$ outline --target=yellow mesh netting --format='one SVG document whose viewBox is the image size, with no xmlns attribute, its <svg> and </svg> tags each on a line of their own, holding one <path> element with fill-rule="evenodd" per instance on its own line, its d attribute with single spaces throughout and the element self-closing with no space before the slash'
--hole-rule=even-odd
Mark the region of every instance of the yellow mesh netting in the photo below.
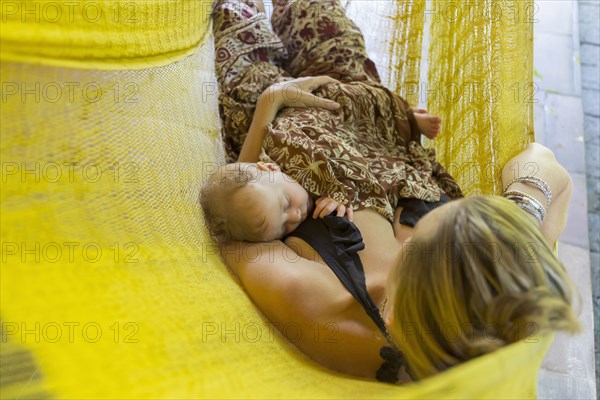
<svg viewBox="0 0 600 400">
<path fill-rule="evenodd" d="M 415 0 L 413 1 L 399 1 L 395 2 L 396 8 L 393 14 L 395 26 L 390 48 L 390 62 L 388 67 L 390 70 L 390 76 L 388 84 L 391 89 L 395 91 L 412 105 L 417 105 L 419 102 L 419 76 L 421 60 L 425 8 L 426 0 Z"/>
<path fill-rule="evenodd" d="M 176 22 L 186 31 L 197 29 L 189 25 L 206 17 L 207 7 L 193 7 L 183 1 L 155 1 L 155 26 L 138 26 L 136 35 L 149 37 L 129 59 L 120 59 L 121 71 L 64 68 L 74 59 L 84 60 L 89 54 L 96 69 L 121 53 L 108 53 L 65 27 L 44 26 L 36 36 L 20 36 L 21 42 L 36 41 L 51 28 L 57 48 L 80 42 L 59 57 L 47 60 L 45 48 L 22 46 L 31 50 L 2 63 L 1 144 L 2 166 L 1 219 L 2 236 L 1 299 L 2 339 L 2 398 L 48 397 L 65 398 L 234 398 L 239 397 L 262 398 L 534 398 L 537 370 L 550 340 L 516 344 L 417 384 L 398 387 L 343 376 L 320 367 L 298 352 L 263 318 L 218 258 L 202 224 L 197 201 L 198 189 L 215 162 L 222 161 L 212 43 L 209 36 L 192 56 L 164 65 L 166 51 L 147 43 L 160 43 L 173 20 L 163 20 L 167 12 L 184 16 Z M 141 60 L 155 64 L 153 68 L 135 70 Z M 522 136 L 524 128 L 504 133 L 509 138 Z M 31 65 L 32 53 L 37 61 L 63 66 Z M 114 30 L 100 23 L 93 28 L 98 32 Z M 134 2 L 141 7 L 150 7 L 147 2 Z M 132 2 L 116 2 L 119 8 Z M 8 35 L 7 43 L 20 35 Z"/>
<path fill-rule="evenodd" d="M 432 18 L 429 54 L 429 69 L 427 87 L 428 110 L 443 116 L 443 133 L 436 139 L 435 144 L 440 160 L 457 179 L 464 192 L 470 194 L 501 194 L 500 172 L 503 165 L 533 140 L 533 104 L 535 100 L 535 88 L 533 84 L 533 21 L 534 5 L 532 0 L 518 1 L 483 0 L 474 2 L 458 2 L 450 0 L 434 0 L 427 14 Z"/>
<path fill-rule="evenodd" d="M 2 22 L 1 26 L 2 44 L 0 51 L 3 60 L 10 60 L 86 68 L 135 69 L 168 64 L 194 52 L 206 33 L 210 18 L 211 1 L 204 0 L 184 1 L 180 0 L 94 1 L 68 1 L 38 0 L 16 1 L 5 0 L 1 2 Z"/>
</svg>

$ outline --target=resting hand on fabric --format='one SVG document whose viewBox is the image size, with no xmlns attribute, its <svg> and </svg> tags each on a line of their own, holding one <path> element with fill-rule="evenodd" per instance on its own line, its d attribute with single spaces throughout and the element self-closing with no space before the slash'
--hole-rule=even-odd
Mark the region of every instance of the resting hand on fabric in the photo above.
<svg viewBox="0 0 600 400">
<path fill-rule="evenodd" d="M 313 218 L 323 218 L 328 215 L 334 211 L 336 211 L 338 217 L 342 217 L 346 216 L 349 221 L 353 221 L 353 210 L 351 206 L 346 207 L 346 206 L 328 197 L 323 196 L 318 199 L 315 202 L 316 207 L 313 213 Z"/>
<path fill-rule="evenodd" d="M 330 110 L 336 110 L 341 106 L 335 101 L 315 96 L 311 93 L 323 84 L 340 82 L 328 76 L 318 76 L 299 78 L 274 84 L 265 90 L 258 98 L 251 125 L 242 146 L 238 160 L 240 162 L 258 162 L 264 138 L 267 131 L 267 125 L 273 122 L 279 110 L 285 107 L 319 107 Z"/>
<path fill-rule="evenodd" d="M 272 103 L 274 108 L 279 109 L 287 107 L 318 107 L 330 110 L 335 110 L 339 108 L 340 104 L 334 101 L 313 95 L 312 92 L 324 84 L 340 82 L 328 76 L 317 76 L 315 77 L 304 77 L 274 84 L 265 90 L 260 96 L 266 98 Z"/>
</svg>

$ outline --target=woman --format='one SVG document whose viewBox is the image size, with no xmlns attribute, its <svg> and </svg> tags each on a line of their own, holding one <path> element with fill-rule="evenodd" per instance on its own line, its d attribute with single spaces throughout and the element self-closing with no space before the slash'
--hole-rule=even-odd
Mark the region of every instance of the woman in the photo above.
<svg viewBox="0 0 600 400">
<path fill-rule="evenodd" d="M 505 197 L 511 198 L 516 193 L 532 196 L 541 204 L 549 204 L 545 218 L 533 216 L 505 198 L 493 196 L 478 196 L 455 201 L 434 210 L 421 219 L 413 231 L 403 259 L 391 274 L 388 284 L 389 303 L 385 311 L 385 320 L 399 349 L 403 352 L 413 378 L 424 378 L 462 362 L 493 351 L 505 345 L 522 340 L 537 340 L 536 336 L 556 330 L 578 332 L 579 325 L 571 307 L 572 287 L 564 267 L 554 252 L 554 245 L 565 225 L 567 208 L 571 193 L 571 180 L 565 169 L 558 164 L 552 152 L 540 145 L 532 144 L 504 167 L 502 179 L 506 188 Z M 534 179 L 525 171 L 529 166 L 537 169 Z"/>
<path fill-rule="evenodd" d="M 396 218 L 391 226 L 381 215 L 371 210 L 355 211 L 354 223 L 360 232 L 365 246 L 359 255 L 363 266 L 368 294 L 381 309 L 395 343 L 404 354 L 413 379 L 422 378 L 510 343 L 554 329 L 576 332 L 578 325 L 570 306 L 571 290 L 564 268 L 551 249 L 565 225 L 567 207 L 571 194 L 571 178 L 547 148 L 533 144 L 507 164 L 502 173 L 505 185 L 512 181 L 515 167 L 527 164 L 540 166 L 537 176 L 547 182 L 552 192 L 552 203 L 540 228 L 534 218 L 514 205 L 495 197 L 477 197 L 454 201 L 436 209 L 419 221 L 414 229 L 398 223 L 401 208 L 396 209 Z M 287 237 L 284 242 L 258 243 L 233 242 L 222 248 L 223 259 L 243 285 L 254 302 L 277 327 L 296 327 L 282 331 L 301 350 L 320 364 L 348 374 L 373 378 L 382 365 L 381 349 L 387 345 L 387 338 L 315 250 L 299 237 Z M 434 251 L 422 248 L 441 237 L 444 243 L 459 241 L 463 249 L 451 256 L 446 245 Z M 494 269 L 511 268 L 505 280 L 486 276 L 486 260 L 495 260 Z M 503 254 L 485 254 L 469 262 L 474 263 L 472 281 L 465 277 L 469 272 L 463 269 L 470 253 L 482 250 Z M 540 198 L 539 189 L 522 183 L 521 191 Z M 439 334 L 425 342 L 426 335 L 414 334 L 415 327 Z M 444 324 L 452 324 L 462 329 L 444 336 Z M 459 216 L 463 222 L 460 230 L 453 230 Z M 431 295 L 439 287 L 443 294 L 438 297 Z M 459 290 L 459 281 L 470 283 Z M 528 176 L 520 168 L 516 176 Z M 445 238 L 453 233 L 459 237 Z M 456 270 L 458 275 L 448 278 Z"/>
<path fill-rule="evenodd" d="M 390 340 L 402 339 L 402 332 L 396 328 L 402 317 L 401 289 L 387 288 L 390 274 L 394 276 L 393 282 L 402 281 L 404 260 L 410 259 L 412 228 L 399 221 L 415 223 L 434 206 L 404 203 L 405 208 L 411 208 L 408 218 L 403 218 L 403 207 L 396 207 L 392 224 L 379 213 L 370 209 L 354 211 L 354 225 L 341 225 L 333 219 L 317 234 L 289 236 L 282 242 L 258 243 L 233 242 L 222 246 L 222 257 L 258 307 L 298 348 L 320 364 L 348 374 L 390 381 L 409 378 L 397 368 L 404 363 L 393 351 L 388 351 Z M 270 69 L 269 64 L 279 63 L 295 76 L 328 75 L 340 80 L 340 72 L 354 71 L 353 79 L 378 79 L 374 67 L 365 54 L 360 35 L 346 36 L 347 49 L 351 54 L 328 63 L 327 58 L 298 70 L 301 60 L 311 58 L 301 52 L 306 48 L 291 38 L 285 47 L 260 22 L 262 18 L 257 12 L 261 5 L 248 1 L 240 4 L 239 12 L 235 13 L 223 2 L 217 2 L 215 9 L 215 33 L 218 78 L 221 84 L 221 115 L 226 130 L 248 132 L 257 96 L 269 86 L 264 76 L 281 77 L 281 69 Z M 532 145 L 508 164 L 503 179 L 509 184 L 511 167 L 529 162 L 539 164 L 538 176 L 549 184 L 553 199 L 541 229 L 549 243 L 553 243 L 564 226 L 570 193 L 570 178 L 548 150 Z M 236 41 L 223 33 L 235 31 L 240 25 L 252 27 L 240 31 L 236 37 L 254 43 L 267 37 L 274 39 L 271 46 L 257 46 L 255 51 L 237 54 Z M 290 8 L 277 1 L 272 24 L 283 37 L 291 25 L 285 14 Z M 314 24 L 326 31 L 332 27 L 330 16 L 336 16 L 338 24 L 352 24 L 343 15 L 336 2 L 328 2 L 334 9 Z M 235 159 L 244 137 L 227 136 L 228 152 Z M 385 314 L 390 323 L 393 339 L 386 331 L 378 311 L 383 310 L 389 290 L 391 295 Z M 260 70 L 236 71 L 234 66 L 264 60 Z M 536 198 L 540 196 L 532 185 L 516 183 L 516 187 Z M 468 205 L 459 201 L 439 207 L 438 212 L 446 215 L 445 209 Z M 533 223 L 526 214 L 516 208 L 519 224 Z M 420 374 L 413 374 L 416 379 L 422 375 L 417 362 L 409 358 L 408 365 Z M 421 238 L 427 230 L 417 223 L 416 232 Z M 336 269 L 331 265 L 342 259 L 345 264 Z M 334 53 L 342 47 L 333 45 L 330 49 Z M 456 362 L 465 361 L 473 352 L 461 359 L 455 358 Z M 306 9 L 316 3 L 303 3 Z M 320 239 L 308 244 L 315 235 Z M 425 226 L 433 221 L 425 218 Z M 405 351 L 402 343 L 395 344 Z M 416 283 L 427 285 L 427 280 Z M 337 253 L 326 253 L 334 249 Z"/>
</svg>

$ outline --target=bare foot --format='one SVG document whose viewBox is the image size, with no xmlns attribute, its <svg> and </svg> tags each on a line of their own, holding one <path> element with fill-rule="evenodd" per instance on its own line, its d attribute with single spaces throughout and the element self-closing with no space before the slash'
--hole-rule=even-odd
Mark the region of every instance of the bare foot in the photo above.
<svg viewBox="0 0 600 400">
<path fill-rule="evenodd" d="M 440 132 L 441 126 L 441 119 L 440 117 L 429 114 L 426 109 L 418 108 L 412 108 L 413 112 L 419 128 L 424 135 L 428 138 L 433 140 L 437 137 Z"/>
</svg>

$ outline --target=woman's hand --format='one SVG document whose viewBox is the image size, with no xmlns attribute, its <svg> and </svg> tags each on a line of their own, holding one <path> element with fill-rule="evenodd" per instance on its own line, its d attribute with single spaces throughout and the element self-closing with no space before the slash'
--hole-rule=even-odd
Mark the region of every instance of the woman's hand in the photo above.
<svg viewBox="0 0 600 400">
<path fill-rule="evenodd" d="M 335 110 L 339 108 L 340 104 L 334 101 L 313 95 L 312 92 L 324 84 L 340 82 L 328 76 L 317 76 L 315 77 L 304 77 L 278 83 L 272 85 L 263 92 L 260 97 L 269 102 L 277 109 L 288 107 L 318 107 L 330 110 Z"/>
<path fill-rule="evenodd" d="M 284 82 L 276 83 L 265 90 L 259 97 L 257 101 L 252 122 L 244 142 L 240 151 L 239 162 L 258 162 L 264 138 L 267 131 L 266 126 L 273 122 L 279 109 L 286 107 L 319 107 L 330 110 L 338 109 L 340 106 L 337 102 L 312 95 L 312 91 L 325 84 L 340 82 L 328 76 L 318 76 L 316 77 L 309 77 L 299 78 Z"/>
<path fill-rule="evenodd" d="M 346 216 L 349 221 L 353 221 L 353 210 L 351 206 L 346 207 L 346 206 L 328 197 L 323 196 L 316 200 L 316 205 L 315 209 L 313 213 L 313 218 L 323 218 L 333 212 L 334 210 L 337 211 L 337 216 L 342 217 Z"/>
</svg>

